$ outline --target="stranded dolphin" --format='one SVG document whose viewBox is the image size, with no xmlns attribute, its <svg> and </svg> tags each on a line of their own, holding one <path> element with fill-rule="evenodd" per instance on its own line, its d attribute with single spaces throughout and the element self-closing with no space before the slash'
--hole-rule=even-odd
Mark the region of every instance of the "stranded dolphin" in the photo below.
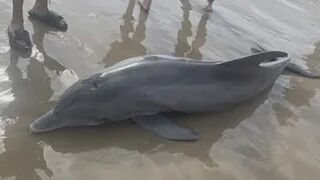
<svg viewBox="0 0 320 180">
<path fill-rule="evenodd" d="M 109 122 L 121 121 L 131 119 L 142 127 L 168 139 L 175 140 L 195 140 L 199 138 L 196 133 L 180 126 L 167 117 L 165 113 L 172 112 L 193 113 L 219 111 L 239 104 L 253 98 L 272 86 L 282 72 L 289 67 L 290 59 L 287 53 L 278 51 L 268 51 L 225 62 L 219 61 L 215 62 L 201 61 L 195 61 L 190 59 L 166 56 L 144 56 L 126 60 L 112 66 L 86 79 L 78 81 L 65 91 L 54 108 L 32 123 L 30 127 L 31 131 L 35 133 L 49 131 L 65 127 L 84 126 L 94 126 Z"/>
</svg>

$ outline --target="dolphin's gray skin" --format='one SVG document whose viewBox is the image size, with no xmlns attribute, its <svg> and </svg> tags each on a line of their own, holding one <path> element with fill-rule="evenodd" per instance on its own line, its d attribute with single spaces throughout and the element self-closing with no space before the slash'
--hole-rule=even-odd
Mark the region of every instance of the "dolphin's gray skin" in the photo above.
<svg viewBox="0 0 320 180">
<path fill-rule="evenodd" d="M 95 126 L 104 123 L 131 119 L 141 126 L 171 140 L 194 140 L 198 138 L 197 134 L 188 129 L 182 128 L 166 117 L 165 113 L 170 112 L 195 113 L 201 112 L 218 111 L 228 108 L 249 100 L 258 95 L 271 86 L 288 65 L 290 60 L 286 52 L 270 51 L 255 54 L 250 56 L 225 62 L 194 61 L 190 59 L 165 56 L 144 56 L 123 61 L 111 67 L 84 80 L 79 81 L 70 87 L 62 96 L 55 107 L 35 121 L 30 127 L 31 131 L 35 133 L 49 131 L 64 127 L 85 126 Z"/>
</svg>

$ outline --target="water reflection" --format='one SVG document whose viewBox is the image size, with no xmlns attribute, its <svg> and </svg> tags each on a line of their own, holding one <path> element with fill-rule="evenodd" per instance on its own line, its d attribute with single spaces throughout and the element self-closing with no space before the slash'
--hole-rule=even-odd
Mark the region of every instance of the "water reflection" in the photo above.
<svg viewBox="0 0 320 180">
<path fill-rule="evenodd" d="M 33 37 L 34 43 L 39 52 L 30 57 L 31 54 L 24 54 L 11 49 L 10 54 L 10 64 L 6 70 L 10 81 L 12 82 L 11 86 L 13 95 L 15 98 L 2 113 L 2 117 L 13 119 L 16 121 L 15 122 L 6 126 L 5 131 L 5 138 L 3 142 L 6 150 L 4 153 L 0 154 L 0 177 L 8 177 L 15 176 L 17 180 L 23 180 L 30 179 L 34 180 L 41 179 L 37 172 L 38 171 L 43 171 L 47 176 L 51 176 L 52 172 L 47 168 L 46 163 L 43 157 L 43 150 L 39 143 L 38 139 L 31 136 L 30 135 L 27 128 L 32 121 L 42 113 L 48 110 L 52 104 L 48 100 L 54 93 L 50 84 L 50 78 L 47 73 L 47 70 L 55 71 L 58 76 L 65 68 L 52 58 L 48 56 L 43 47 L 43 40 L 45 35 L 48 31 L 47 27 L 41 25 L 33 21 L 34 32 Z M 41 53 L 43 57 L 38 57 L 39 53 Z M 25 69 L 23 69 L 23 65 L 19 64 L 25 64 Z"/>
<path fill-rule="evenodd" d="M 28 125 L 37 112 L 41 112 L 45 107 L 43 103 L 51 96 L 52 92 L 50 85 L 49 79 L 42 64 L 33 58 L 27 59 L 20 59 L 19 54 L 11 50 L 10 53 L 10 64 L 7 70 L 9 78 L 12 82 L 12 92 L 15 98 L 2 113 L 2 116 L 6 118 L 15 119 L 16 123 L 7 125 L 5 129 L 5 133 L 4 146 L 6 150 L 4 153 L 0 154 L 0 176 L 5 177 L 16 176 L 16 180 L 35 179 L 33 180 L 41 179 L 37 174 L 36 169 L 45 171 L 49 176 L 52 172 L 48 169 L 47 169 L 45 160 L 43 158 L 43 151 L 41 147 L 40 148 L 36 139 L 30 137 L 27 130 Z M 24 61 L 29 61 L 26 71 L 27 77 L 23 78 L 23 73 L 17 65 L 19 60 Z"/>
<path fill-rule="evenodd" d="M 128 6 L 124 15 L 123 16 L 123 25 L 120 25 L 121 40 L 111 43 L 111 49 L 107 54 L 103 61 L 104 61 L 107 67 L 121 60 L 146 54 L 146 48 L 140 43 L 145 39 L 146 25 L 145 25 L 148 15 L 145 11 L 140 8 L 138 23 L 134 30 L 134 19 L 133 14 L 136 3 L 135 0 L 130 0 Z"/>
<path fill-rule="evenodd" d="M 292 83 L 292 88 L 288 89 L 287 90 L 285 94 L 286 94 L 286 99 L 290 101 L 291 103 L 297 107 L 306 106 L 310 106 L 309 101 L 311 98 L 315 96 L 318 85 L 318 84 L 314 82 L 318 80 L 312 80 L 304 78 L 296 78 Z M 312 70 L 310 71 L 319 72 L 319 68 L 315 68 L 318 66 L 320 57 L 319 53 L 314 53 L 305 58 L 309 60 L 306 62 L 308 66 L 308 68 Z M 315 52 L 319 52 L 320 47 L 320 43 L 318 43 L 315 48 Z M 305 83 L 304 84 L 296 82 L 298 81 L 302 81 L 302 79 Z"/>
<path fill-rule="evenodd" d="M 318 87 L 317 83 L 314 82 L 318 80 L 307 79 L 302 77 L 292 77 L 290 82 L 292 87 L 288 88 L 285 88 L 284 96 L 285 95 L 284 99 L 285 103 L 281 102 L 274 104 L 273 108 L 278 118 L 280 124 L 284 126 L 292 126 L 294 123 L 294 121 L 298 121 L 300 115 L 299 115 L 297 111 L 292 111 L 297 107 L 302 108 L 300 107 L 306 106 L 310 107 L 311 106 L 309 101 L 316 95 Z M 319 72 L 319 68 L 315 68 L 319 63 L 320 53 L 314 53 L 305 58 L 308 59 L 307 64 L 310 70 L 315 72 Z M 315 52 L 319 52 L 320 48 L 320 43 L 318 43 L 315 48 Z"/>
<path fill-rule="evenodd" d="M 209 13 L 204 12 L 198 25 L 198 26 L 195 37 L 190 47 L 188 40 L 192 35 L 192 25 L 189 19 L 190 17 L 190 12 L 192 9 L 189 0 L 180 0 L 181 4 L 182 4 L 181 8 L 183 12 L 183 19 L 181 23 L 181 29 L 178 31 L 177 36 L 177 42 L 175 46 L 175 51 L 174 55 L 176 56 L 183 57 L 188 57 L 193 59 L 197 59 L 201 60 L 203 57 L 201 51 L 200 53 L 200 48 L 205 44 L 206 40 L 206 25 L 209 18 Z"/>
<path fill-rule="evenodd" d="M 45 34 L 47 34 L 53 31 L 53 29 L 52 29 L 46 25 L 37 21 L 33 21 L 31 18 L 31 22 L 33 27 L 34 33 L 32 36 L 33 42 L 36 48 L 39 52 L 41 52 L 44 61 L 42 62 L 45 68 L 46 68 L 52 71 L 55 71 L 57 75 L 60 75 L 66 68 L 59 63 L 58 62 L 58 61 L 54 59 L 50 56 L 48 54 L 45 50 L 43 46 L 44 46 L 44 40 Z"/>
<path fill-rule="evenodd" d="M 187 54 L 186 53 L 190 51 L 190 46 L 188 43 L 188 38 L 192 36 L 192 29 L 191 31 L 192 25 L 189 19 L 190 15 L 191 7 L 189 0 L 180 0 L 181 4 L 182 4 L 181 8 L 183 12 L 183 19 L 181 23 L 181 29 L 178 31 L 177 36 L 177 43 L 175 46 L 175 51 L 174 55 L 176 56 L 183 57 Z"/>
<path fill-rule="evenodd" d="M 197 59 L 201 60 L 203 57 L 201 51 L 200 53 L 200 48 L 205 45 L 206 39 L 206 31 L 207 33 L 206 25 L 209 18 L 209 14 L 208 13 L 204 13 L 201 18 L 200 22 L 199 22 L 195 37 L 194 41 L 192 42 L 191 49 L 187 54 L 186 56 L 193 59 Z"/>
</svg>

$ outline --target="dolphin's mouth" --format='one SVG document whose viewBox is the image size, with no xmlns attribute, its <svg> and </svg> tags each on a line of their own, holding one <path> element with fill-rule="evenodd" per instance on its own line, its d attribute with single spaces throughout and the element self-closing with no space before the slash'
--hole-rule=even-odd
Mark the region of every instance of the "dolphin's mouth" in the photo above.
<svg viewBox="0 0 320 180">
<path fill-rule="evenodd" d="M 39 118 L 34 121 L 30 126 L 29 128 L 30 128 L 31 133 L 42 133 L 54 130 L 59 128 L 58 124 L 55 123 L 57 123 L 56 119 L 57 117 L 53 114 L 53 110 L 50 110 L 50 111 L 46 113 Z"/>
</svg>

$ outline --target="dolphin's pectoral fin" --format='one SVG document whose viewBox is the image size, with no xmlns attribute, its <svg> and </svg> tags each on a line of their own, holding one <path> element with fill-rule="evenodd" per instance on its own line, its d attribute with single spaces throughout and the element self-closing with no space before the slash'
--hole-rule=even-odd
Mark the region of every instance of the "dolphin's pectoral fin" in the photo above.
<svg viewBox="0 0 320 180">
<path fill-rule="evenodd" d="M 197 140 L 198 139 L 198 135 L 194 132 L 189 129 L 184 128 L 180 126 L 171 120 L 167 117 L 163 115 L 152 115 L 150 116 L 137 116 L 132 118 L 132 120 L 145 129 L 152 131 L 157 134 L 170 140 L 191 141 Z"/>
</svg>

